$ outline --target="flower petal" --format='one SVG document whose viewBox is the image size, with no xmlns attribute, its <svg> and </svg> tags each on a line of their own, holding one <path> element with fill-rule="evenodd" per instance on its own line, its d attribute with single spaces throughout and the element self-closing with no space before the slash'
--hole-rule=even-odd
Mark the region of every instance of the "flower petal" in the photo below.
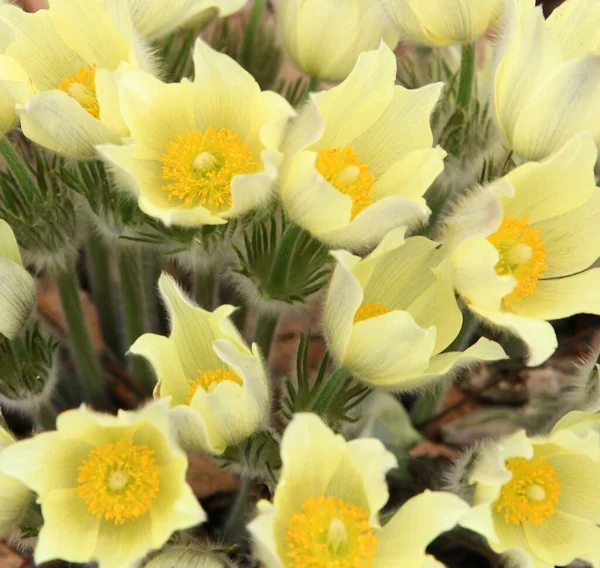
<svg viewBox="0 0 600 568">
<path fill-rule="evenodd" d="M 27 487 L 15 479 L 6 475 L 0 474 L 0 538 L 8 538 L 16 528 L 18 523 L 26 512 L 33 499 L 33 495 Z"/>
<path fill-rule="evenodd" d="M 277 547 L 274 538 L 274 522 L 276 510 L 268 501 L 262 500 L 257 503 L 258 514 L 247 526 L 250 533 L 252 535 L 255 553 L 263 564 L 265 568 L 284 568 L 277 554 Z"/>
<path fill-rule="evenodd" d="M 596 0 L 572 0 L 556 7 L 547 20 L 547 24 L 560 39 L 565 59 L 569 60 L 589 52 L 599 51 L 600 43 L 600 6 Z"/>
<path fill-rule="evenodd" d="M 35 281 L 28 271 L 23 268 L 21 264 L 13 261 L 3 255 L 0 250 L 0 312 L 2 316 L 0 320 L 0 333 L 11 340 L 15 338 L 29 319 L 35 308 L 37 299 Z"/>
</svg>

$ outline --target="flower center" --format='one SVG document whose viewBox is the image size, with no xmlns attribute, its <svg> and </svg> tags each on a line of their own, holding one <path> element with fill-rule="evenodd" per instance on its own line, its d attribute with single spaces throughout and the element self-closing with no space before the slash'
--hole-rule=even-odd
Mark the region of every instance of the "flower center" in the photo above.
<svg viewBox="0 0 600 568">
<path fill-rule="evenodd" d="M 500 259 L 495 268 L 498 275 L 511 275 L 518 281 L 514 290 L 503 299 L 507 303 L 512 300 L 517 301 L 532 294 L 537 286 L 538 281 L 542 276 L 547 267 L 545 263 L 546 251 L 544 244 L 539 235 L 540 229 L 530 229 L 527 216 L 518 219 L 509 217 L 503 219 L 502 224 L 494 234 L 488 237 L 488 241 L 494 245 L 500 255 Z"/>
<path fill-rule="evenodd" d="M 61 90 L 77 101 L 89 114 L 98 119 L 100 115 L 99 105 L 96 94 L 95 80 L 96 64 L 81 67 L 77 72 L 64 78 L 58 90 Z"/>
<path fill-rule="evenodd" d="M 386 314 L 392 311 L 392 310 L 382 303 L 374 302 L 369 302 L 360 306 L 356 313 L 354 317 L 354 323 L 356 323 Z"/>
<path fill-rule="evenodd" d="M 215 389 L 217 385 L 224 381 L 230 381 L 241 386 L 243 383 L 242 379 L 232 371 L 220 368 L 213 371 L 204 372 L 199 370 L 199 378 L 189 381 L 190 385 L 188 392 L 187 404 L 190 404 L 198 388 L 202 388 L 209 393 Z"/>
<path fill-rule="evenodd" d="M 289 524 L 286 538 L 287 542 L 287 568 L 369 568 L 373 566 L 373 560 L 378 542 L 373 529 L 369 526 L 368 513 L 365 509 L 353 505 L 339 498 L 321 496 L 307 500 L 304 504 L 301 511 L 294 514 Z"/>
<path fill-rule="evenodd" d="M 506 459 L 506 466 L 512 474 L 511 480 L 503 485 L 496 506 L 498 512 L 504 512 L 504 519 L 506 523 L 521 524 L 524 520 L 539 525 L 554 513 L 559 500 L 560 488 L 559 478 L 554 468 L 542 457 L 537 457 L 530 460 L 519 457 Z"/>
<path fill-rule="evenodd" d="M 369 171 L 369 166 L 361 162 L 358 154 L 349 147 L 324 148 L 318 154 L 316 162 L 316 168 L 326 181 L 342 193 L 351 197 L 353 206 L 351 214 L 352 219 L 367 207 L 373 203 L 374 193 L 373 187 L 375 178 Z"/>
<path fill-rule="evenodd" d="M 144 445 L 136 445 L 130 440 L 125 439 L 92 450 L 79 467 L 76 493 L 85 503 L 89 512 L 98 518 L 113 521 L 116 526 L 142 516 L 149 510 L 158 493 L 160 484 L 160 470 L 156 463 L 155 451 Z"/>
<path fill-rule="evenodd" d="M 227 129 L 216 130 L 212 127 L 204 131 L 187 132 L 183 135 L 177 135 L 166 147 L 166 151 L 161 157 L 163 178 L 166 183 L 161 188 L 169 194 L 169 199 L 178 198 L 184 201 L 186 205 L 204 206 L 214 211 L 219 211 L 230 207 L 232 202 L 231 183 L 234 176 L 255 171 L 256 165 L 251 151 L 247 144 L 242 141 L 241 136 Z"/>
</svg>

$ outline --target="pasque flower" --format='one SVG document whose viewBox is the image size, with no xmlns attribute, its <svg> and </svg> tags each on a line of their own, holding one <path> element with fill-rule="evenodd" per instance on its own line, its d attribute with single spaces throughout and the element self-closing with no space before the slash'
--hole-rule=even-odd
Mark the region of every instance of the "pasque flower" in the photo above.
<svg viewBox="0 0 600 568">
<path fill-rule="evenodd" d="M 577 558 L 586 560 L 595 566 L 600 560 L 600 505 L 599 499 L 600 475 L 599 461 L 600 447 L 598 433 L 588 429 L 585 435 L 569 427 L 566 422 L 558 426 L 546 437 L 528 438 L 524 431 L 487 444 L 478 455 L 469 477 L 474 489 L 474 507 L 468 518 L 464 518 L 460 523 L 484 535 L 494 550 L 508 553 L 519 565 L 546 568 L 567 565 Z"/>
<path fill-rule="evenodd" d="M 16 104 L 23 133 L 33 141 L 52 150 L 72 157 L 85 158 L 95 157 L 95 145 L 107 142 L 119 143 L 128 132 L 120 114 L 113 72 L 139 66 L 151 67 L 146 51 L 136 38 L 127 12 L 127 3 L 120 0 L 91 1 L 85 0 L 51 0 L 49 9 L 30 14 L 14 6 L 4 6 L 0 12 L 0 33 L 5 34 L 0 43 L 8 44 L 0 58 L 0 89 L 9 92 Z M 9 114 L 2 117 L 1 121 L 6 123 L 13 117 Z"/>
<path fill-rule="evenodd" d="M 588 131 L 598 145 L 600 142 L 600 116 L 597 110 L 597 101 L 600 96 L 600 3 L 596 0 L 569 0 L 557 9 L 545 21 L 541 6 L 535 7 L 534 0 L 511 0 L 516 3 L 513 32 L 495 75 L 495 110 L 498 124 L 514 150 L 527 159 L 538 160 L 558 151 L 570 138 L 583 131 Z"/>
<path fill-rule="evenodd" d="M 430 115 L 441 93 L 441 83 L 410 91 L 395 85 L 397 59 L 383 42 L 378 50 L 361 54 L 350 76 L 337 87 L 311 95 L 310 100 L 288 129 L 283 147 L 285 156 L 280 175 L 280 193 L 286 209 L 293 221 L 330 246 L 355 249 L 375 246 L 388 231 L 399 226 L 416 224 L 428 217 L 429 211 L 422 196 L 443 169 L 444 150 L 432 147 L 433 137 L 430 125 Z"/>
<path fill-rule="evenodd" d="M 6 538 L 18 534 L 18 525 L 25 515 L 29 506 L 33 500 L 33 495 L 29 488 L 13 477 L 0 473 L 0 538 Z M 0 425 L 0 456 L 6 448 L 15 443 L 14 438 L 5 430 Z"/>
<path fill-rule="evenodd" d="M 463 352 L 443 352 L 459 334 L 463 320 L 461 311 L 456 301 L 447 262 L 443 261 L 436 243 L 423 237 L 404 238 L 404 229 L 396 229 L 388 234 L 381 244 L 364 260 L 345 251 L 334 251 L 337 262 L 324 307 L 324 332 L 331 352 L 341 366 L 345 367 L 356 377 L 377 386 L 400 390 L 422 386 L 436 378 L 476 360 L 495 360 L 507 358 L 500 345 L 483 338 Z"/>
<path fill-rule="evenodd" d="M 262 92 L 255 79 L 230 57 L 215 51 L 199 39 L 194 50 L 195 80 L 193 84 L 186 80 L 176 84 L 166 84 L 141 71 L 125 74 L 119 83 L 121 110 L 134 142 L 126 146 L 101 145 L 99 151 L 114 168 L 126 188 L 137 197 L 140 209 L 168 225 L 225 224 L 228 219 L 242 215 L 264 204 L 271 196 L 281 156 L 279 149 L 282 134 L 288 119 L 295 112 L 280 95 L 270 91 Z"/>
<path fill-rule="evenodd" d="M 57 418 L 57 432 L 47 432 L 9 446 L 0 455 L 0 472 L 15 478 L 37 493 L 44 520 L 35 551 L 35 561 L 41 563 L 58 558 L 73 562 L 98 561 L 101 568 L 127 568 L 151 550 L 161 547 L 176 530 L 188 528 L 204 521 L 206 515 L 186 482 L 187 458 L 174 442 L 165 403 L 155 402 L 136 412 L 119 411 L 118 417 L 96 413 L 85 408 L 64 412 Z"/>
<path fill-rule="evenodd" d="M 431 568 L 438 563 L 426 553 L 427 545 L 440 534 L 451 529 L 470 509 L 459 497 L 448 493 L 427 491 L 411 499 L 400 508 L 384 527 L 380 526 L 378 513 L 389 498 L 385 474 L 396 465 L 396 460 L 377 439 L 359 439 L 346 442 L 342 436 L 334 434 L 315 414 L 298 414 L 285 430 L 281 446 L 283 468 L 272 504 L 266 501 L 258 502 L 259 514 L 248 526 L 254 541 L 256 552 L 266 568 L 298 568 L 335 566 L 341 568 L 384 568 L 399 566 L 410 568 Z"/>
<path fill-rule="evenodd" d="M 182 444 L 187 448 L 220 454 L 228 447 L 244 440 L 256 431 L 267 418 L 269 403 L 269 385 L 256 344 L 249 349 L 228 317 L 234 310 L 233 306 L 222 305 L 213 312 L 208 312 L 193 304 L 178 287 L 172 277 L 164 273 L 159 280 L 160 291 L 170 315 L 172 326 L 171 335 L 167 337 L 147 333 L 139 338 L 130 349 L 132 353 L 144 356 L 154 367 L 159 381 L 154 396 L 169 399 L 171 407 L 170 411 Z"/>
<path fill-rule="evenodd" d="M 471 43 L 502 20 L 511 0 L 380 0 L 387 13 L 399 30 L 401 39 L 408 40 L 423 44 L 444 46 L 446 45 Z"/>
<path fill-rule="evenodd" d="M 557 345 L 556 335 L 549 321 L 580 313 L 600 313 L 600 269 L 586 270 L 600 257 L 600 230 L 597 221 L 600 210 L 600 190 L 596 187 L 594 170 L 597 154 L 594 142 L 588 135 L 582 134 L 569 141 L 561 150 L 540 163 L 531 162 L 517 168 L 500 181 L 470 194 L 458 205 L 450 216 L 445 236 L 446 246 L 454 249 L 452 253 L 455 286 L 472 311 L 494 326 L 499 326 L 520 337 L 529 347 L 528 364 L 539 365 L 552 354 Z"/>
<path fill-rule="evenodd" d="M 24 268 L 16 239 L 11 228 L 4 220 L 0 219 L 0 334 L 10 339 L 14 339 L 27 321 L 35 307 L 36 301 L 36 289 L 34 280 L 28 271 Z"/>
<path fill-rule="evenodd" d="M 199 27 L 216 15 L 224 17 L 239 11 L 248 0 L 128 0 L 132 19 L 136 28 L 143 36 L 153 38 L 162 37 L 186 25 L 194 25 Z"/>
<path fill-rule="evenodd" d="M 334 81 L 343 81 L 352 70 L 360 54 L 378 47 L 382 39 L 393 49 L 398 41 L 398 35 L 376 0 L 277 0 L 277 10 L 281 32 L 286 49 L 297 66 L 313 78 Z"/>
</svg>

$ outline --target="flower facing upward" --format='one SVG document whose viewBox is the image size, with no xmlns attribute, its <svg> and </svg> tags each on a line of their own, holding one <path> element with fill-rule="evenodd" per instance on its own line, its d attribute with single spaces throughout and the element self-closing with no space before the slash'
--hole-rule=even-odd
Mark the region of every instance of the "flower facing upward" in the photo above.
<svg viewBox="0 0 600 568">
<path fill-rule="evenodd" d="M 18 535 L 18 525 L 25 515 L 33 499 L 33 495 L 29 488 L 24 485 L 14 477 L 0 473 L 0 538 L 8 538 L 12 536 Z M 9 433 L 0 426 L 0 455 L 8 447 L 16 442 Z"/>
<path fill-rule="evenodd" d="M 377 515 L 389 497 L 384 475 L 397 464 L 395 458 L 376 439 L 360 439 L 348 442 L 331 431 L 315 414 L 300 414 L 295 416 L 284 433 L 281 446 L 283 466 L 273 504 L 262 500 L 258 505 L 260 515 L 248 525 L 258 556 L 266 568 L 383 568 L 395 566 L 426 568 L 436 565 L 434 559 L 426 554 L 427 545 L 440 534 L 452 528 L 469 510 L 467 504 L 455 495 L 427 491 L 409 500 L 382 529 Z"/>
<path fill-rule="evenodd" d="M 410 40 L 421 44 L 442 46 L 454 44 L 464 44 L 473 42 L 502 20 L 511 0 L 381 0 L 384 8 L 393 22 L 397 27 L 402 40 Z"/>
<path fill-rule="evenodd" d="M 270 199 L 281 158 L 279 151 L 280 139 L 288 119 L 294 112 L 288 103 L 274 92 L 262 92 L 253 77 L 228 56 L 217 52 L 198 39 L 194 52 L 195 82 L 183 81 L 177 84 L 166 84 L 143 72 L 125 73 L 119 85 L 122 113 L 135 142 L 125 146 L 104 145 L 99 147 L 100 152 L 121 178 L 125 187 L 138 198 L 139 206 L 144 212 L 168 225 L 173 224 L 187 226 L 223 224 L 260 206 Z"/>
<path fill-rule="evenodd" d="M 484 535 L 494 550 L 509 553 L 519 565 L 541 568 L 567 565 L 577 558 L 585 559 L 595 565 L 600 561 L 600 528 L 596 526 L 600 520 L 600 502 L 597 497 L 600 484 L 600 446 L 598 433 L 590 430 L 583 436 L 567 428 L 558 427 L 547 437 L 528 438 L 524 431 L 485 445 L 477 457 L 469 479 L 474 487 L 474 506 L 472 512 L 460 522 L 465 526 Z"/>
<path fill-rule="evenodd" d="M 294 221 L 324 243 L 334 247 L 357 249 L 375 246 L 388 231 L 402 225 L 416 225 L 430 214 L 422 196 L 443 169 L 444 150 L 432 147 L 433 139 L 430 124 L 430 115 L 440 95 L 441 83 L 411 91 L 395 85 L 396 59 L 391 50 L 383 43 L 378 50 L 361 54 L 350 76 L 337 87 L 314 95 L 288 129 L 283 146 L 285 156 L 280 175 L 280 193 L 287 212 Z"/>
<path fill-rule="evenodd" d="M 449 276 L 448 263 L 442 262 L 437 244 L 423 237 L 414 237 L 404 240 L 404 229 L 396 229 L 388 234 L 374 252 L 362 260 L 344 251 L 333 252 L 338 263 L 334 272 L 324 308 L 324 331 L 330 350 L 340 365 L 344 366 L 357 378 L 378 386 L 401 390 L 421 386 L 440 376 L 476 360 L 498 360 L 506 357 L 500 346 L 484 338 L 463 352 L 443 352 L 458 335 L 463 321 Z"/>
<path fill-rule="evenodd" d="M 398 41 L 398 36 L 378 2 L 371 0 L 329 0 L 325 2 L 321 0 L 277 0 L 277 10 L 282 37 L 287 51 L 296 65 L 311 77 L 331 81 L 342 81 L 350 74 L 360 54 L 365 51 L 376 49 L 383 39 L 393 50 Z"/>
<path fill-rule="evenodd" d="M 596 144 L 600 143 L 600 117 L 597 111 L 597 101 L 600 96 L 600 2 L 596 0 L 569 0 L 559 7 L 545 21 L 541 6 L 535 7 L 533 0 L 511 0 L 516 3 L 514 22 L 509 28 L 511 33 L 495 76 L 495 113 L 500 128 L 515 151 L 529 160 L 539 160 L 557 151 L 573 136 L 583 131 L 590 132 Z"/>
<path fill-rule="evenodd" d="M 529 365 L 537 365 L 546 360 L 556 348 L 557 340 L 551 324 L 546 321 L 565 317 L 578 313 L 600 313 L 600 269 L 586 270 L 600 257 L 600 231 L 597 220 L 600 210 L 600 191 L 595 185 L 594 166 L 597 156 L 595 144 L 588 135 L 578 135 L 558 152 L 541 163 L 528 163 L 512 171 L 502 180 L 466 197 L 450 215 L 445 236 L 446 246 L 451 249 L 455 286 L 471 310 L 493 325 L 501 327 L 520 337 L 529 347 Z"/>
<path fill-rule="evenodd" d="M 24 268 L 17 242 L 11 228 L 4 220 L 0 219 L 0 334 L 10 339 L 14 339 L 29 318 L 35 307 L 36 301 L 36 289 L 34 280 L 28 271 Z"/>
<path fill-rule="evenodd" d="M 101 568 L 127 568 L 151 550 L 162 547 L 174 531 L 191 527 L 205 520 L 206 516 L 186 482 L 187 457 L 174 443 L 165 405 L 155 401 L 136 413 L 121 411 L 117 417 L 95 413 L 85 408 L 64 412 L 57 419 L 57 432 L 48 432 L 14 444 L 0 454 L 0 472 L 13 476 L 37 493 L 44 521 L 35 551 L 36 562 L 40 563 L 59 558 L 73 562 L 99 561 Z"/>
<path fill-rule="evenodd" d="M 182 27 L 189 25 L 199 27 L 217 15 L 223 17 L 233 14 L 243 7 L 247 0 L 195 0 L 191 2 L 187 0 L 169 0 L 165 1 L 149 0 L 128 0 L 132 20 L 136 28 L 143 36 L 152 38 L 163 37 Z"/>
<path fill-rule="evenodd" d="M 269 403 L 269 386 L 261 358 L 255 344 L 249 349 L 228 317 L 235 308 L 224 305 L 211 313 L 196 306 L 184 295 L 171 277 L 164 273 L 159 280 L 159 287 L 172 321 L 171 337 L 146 334 L 139 338 L 130 349 L 131 353 L 144 356 L 154 368 L 159 380 L 154 396 L 169 399 L 171 406 L 170 412 L 182 444 L 187 448 L 218 454 L 222 453 L 228 446 L 239 443 L 255 432 L 267 418 Z"/>
<path fill-rule="evenodd" d="M 135 37 L 127 10 L 127 3 L 116 0 L 91 1 L 85 0 L 51 0 L 49 9 L 30 14 L 13 5 L 0 9 L 0 34 L 7 34 L 5 49 L 0 57 L 0 93 L 5 91 L 11 94 L 13 112 L 16 104 L 23 133 L 34 142 L 60 153 L 77 158 L 91 158 L 96 156 L 95 145 L 109 142 L 118 143 L 129 134 L 120 114 L 114 73 L 139 66 L 152 67 L 142 46 Z"/>
</svg>

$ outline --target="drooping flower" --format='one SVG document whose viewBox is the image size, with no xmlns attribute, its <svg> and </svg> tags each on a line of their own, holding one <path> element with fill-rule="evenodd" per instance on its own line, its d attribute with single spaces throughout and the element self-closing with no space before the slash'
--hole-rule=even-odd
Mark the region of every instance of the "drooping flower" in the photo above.
<svg viewBox="0 0 600 568">
<path fill-rule="evenodd" d="M 288 119 L 295 112 L 282 97 L 271 91 L 262 92 L 255 79 L 230 57 L 215 51 L 199 39 L 194 50 L 195 80 L 193 84 L 186 80 L 176 84 L 166 84 L 144 72 L 132 72 L 125 75 L 119 83 L 121 110 L 135 143 L 124 146 L 104 145 L 99 147 L 100 152 L 122 178 L 123 183 L 138 199 L 139 206 L 144 212 L 168 225 L 174 224 L 187 226 L 224 224 L 228 219 L 240 216 L 265 203 L 271 196 L 281 156 L 278 150 L 282 134 Z"/>
<path fill-rule="evenodd" d="M 495 76 L 495 110 L 497 120 L 503 133 L 517 153 L 530 160 L 539 160 L 557 151 L 573 136 L 583 131 L 590 133 L 597 144 L 600 143 L 600 117 L 597 112 L 597 101 L 600 96 L 600 3 L 596 0 L 569 0 L 554 11 L 548 20 L 544 19 L 541 6 L 535 7 L 533 0 L 520 0 L 515 10 L 514 36 L 508 43 Z"/>
<path fill-rule="evenodd" d="M 132 19 L 136 28 L 144 37 L 157 38 L 165 36 L 184 26 L 191 26 L 200 27 L 216 16 L 223 17 L 233 14 L 243 7 L 248 0 L 128 0 Z"/>
<path fill-rule="evenodd" d="M 414 237 L 404 240 L 404 229 L 396 229 L 388 234 L 374 252 L 362 260 L 345 251 L 333 252 L 338 264 L 334 272 L 324 308 L 324 332 L 331 352 L 338 362 L 358 378 L 377 386 L 395 389 L 407 389 L 420 386 L 476 360 L 495 360 L 507 358 L 500 345 L 483 338 L 463 352 L 443 352 L 459 334 L 463 320 L 461 311 L 456 301 L 447 263 L 442 260 L 436 243 L 423 237 Z"/>
<path fill-rule="evenodd" d="M 14 6 L 4 6 L 0 12 L 0 33 L 11 35 L 0 40 L 8 45 L 0 57 L 0 89 L 6 90 L 15 101 L 23 133 L 34 142 L 65 155 L 80 158 L 95 157 L 95 145 L 108 142 L 119 143 L 128 133 L 119 111 L 114 73 L 141 65 L 150 66 L 144 47 L 136 40 L 125 3 L 120 0 L 51 0 L 49 9 L 30 14 Z"/>
<path fill-rule="evenodd" d="M 206 516 L 186 481 L 187 458 L 174 442 L 164 403 L 155 402 L 136 412 L 120 411 L 117 417 L 97 413 L 84 408 L 64 412 L 57 418 L 57 432 L 44 433 L 9 446 L 0 455 L 0 471 L 17 479 L 37 493 L 44 520 L 35 551 L 35 561 L 41 563 L 58 558 L 72 562 L 98 561 L 101 568 L 127 568 L 151 550 L 162 547 L 174 531 L 191 527 L 205 520 Z"/>
<path fill-rule="evenodd" d="M 412 91 L 395 85 L 396 59 L 391 50 L 383 43 L 378 50 L 361 54 L 353 71 L 345 81 L 335 88 L 314 94 L 297 119 L 293 120 L 284 143 L 285 160 L 280 172 L 280 192 L 286 209 L 292 220 L 328 245 L 343 248 L 364 248 L 378 244 L 387 232 L 399 226 L 418 224 L 428 216 L 429 211 L 422 196 L 443 169 L 444 150 L 432 147 L 433 137 L 430 125 L 430 115 L 440 95 L 442 84 L 436 84 Z"/>
<path fill-rule="evenodd" d="M 381 0 L 384 8 L 400 32 L 400 39 L 413 41 L 422 44 L 444 46 L 454 44 L 463 44 L 470 43 L 482 36 L 490 29 L 502 21 L 511 0 Z"/>
<path fill-rule="evenodd" d="M 144 356 L 154 367 L 159 381 L 155 393 L 155 397 L 166 398 L 170 401 L 172 415 L 181 442 L 186 448 L 219 454 L 229 446 L 239 443 L 255 432 L 267 418 L 269 403 L 269 385 L 258 349 L 256 345 L 249 349 L 228 317 L 234 310 L 233 306 L 222 305 L 213 312 L 206 311 L 193 304 L 181 291 L 171 276 L 163 274 L 159 281 L 159 287 L 172 321 L 172 328 L 170 337 L 148 334 L 141 336 L 130 349 L 131 353 Z"/>
<path fill-rule="evenodd" d="M 444 237 L 449 248 L 456 247 L 452 254 L 455 286 L 472 311 L 491 324 L 505 329 L 521 338 L 529 348 L 528 365 L 542 364 L 557 347 L 556 335 L 549 321 L 580 313 L 600 313 L 600 269 L 587 270 L 600 255 L 600 231 L 597 220 L 600 209 L 600 191 L 595 185 L 594 167 L 597 157 L 596 145 L 588 135 L 579 135 L 566 144 L 562 149 L 541 163 L 528 163 L 512 171 L 502 180 L 466 197 L 450 216 Z"/>
<path fill-rule="evenodd" d="M 6 538 L 18 534 L 18 527 L 19 523 L 24 517 L 33 499 L 33 494 L 29 489 L 14 477 L 0 473 L 0 538 Z M 0 455 L 9 446 L 15 443 L 14 439 L 0 424 Z"/>
<path fill-rule="evenodd" d="M 286 49 L 297 66 L 313 78 L 331 81 L 342 81 L 350 74 L 360 54 L 365 51 L 376 49 L 383 40 L 393 49 L 397 43 L 398 36 L 378 3 L 371 0 L 330 0 L 326 2 L 319 0 L 278 0 L 277 9 L 281 31 Z"/>
<path fill-rule="evenodd" d="M 583 438 L 567 428 L 561 428 L 544 437 L 528 438 L 524 431 L 488 444 L 481 451 L 469 476 L 474 488 L 474 507 L 468 518 L 463 518 L 461 524 L 485 536 L 493 549 L 513 557 L 519 565 L 543 568 L 567 565 L 577 558 L 587 560 L 596 566 L 600 559 L 600 501 L 598 497 L 600 484 L 600 446 L 598 434 L 591 432 Z"/>
<path fill-rule="evenodd" d="M 377 439 L 360 439 L 347 442 L 339 435 L 334 434 L 315 414 L 300 414 L 295 416 L 284 433 L 281 446 L 283 468 L 272 504 L 266 501 L 258 502 L 259 516 L 248 525 L 258 556 L 266 568 L 324 568 L 328 566 L 343 568 L 387 568 L 391 567 L 422 568 L 437 566 L 437 562 L 426 554 L 427 545 L 440 534 L 451 529 L 470 509 L 459 497 L 448 493 L 427 491 L 407 501 L 384 527 L 379 526 L 379 511 L 389 498 L 385 474 L 396 465 L 396 460 Z"/>
<path fill-rule="evenodd" d="M 13 231 L 4 220 L 0 219 L 0 334 L 10 339 L 14 339 L 30 317 L 36 303 L 36 289 L 34 279 L 24 267 L 16 240 Z"/>
</svg>

